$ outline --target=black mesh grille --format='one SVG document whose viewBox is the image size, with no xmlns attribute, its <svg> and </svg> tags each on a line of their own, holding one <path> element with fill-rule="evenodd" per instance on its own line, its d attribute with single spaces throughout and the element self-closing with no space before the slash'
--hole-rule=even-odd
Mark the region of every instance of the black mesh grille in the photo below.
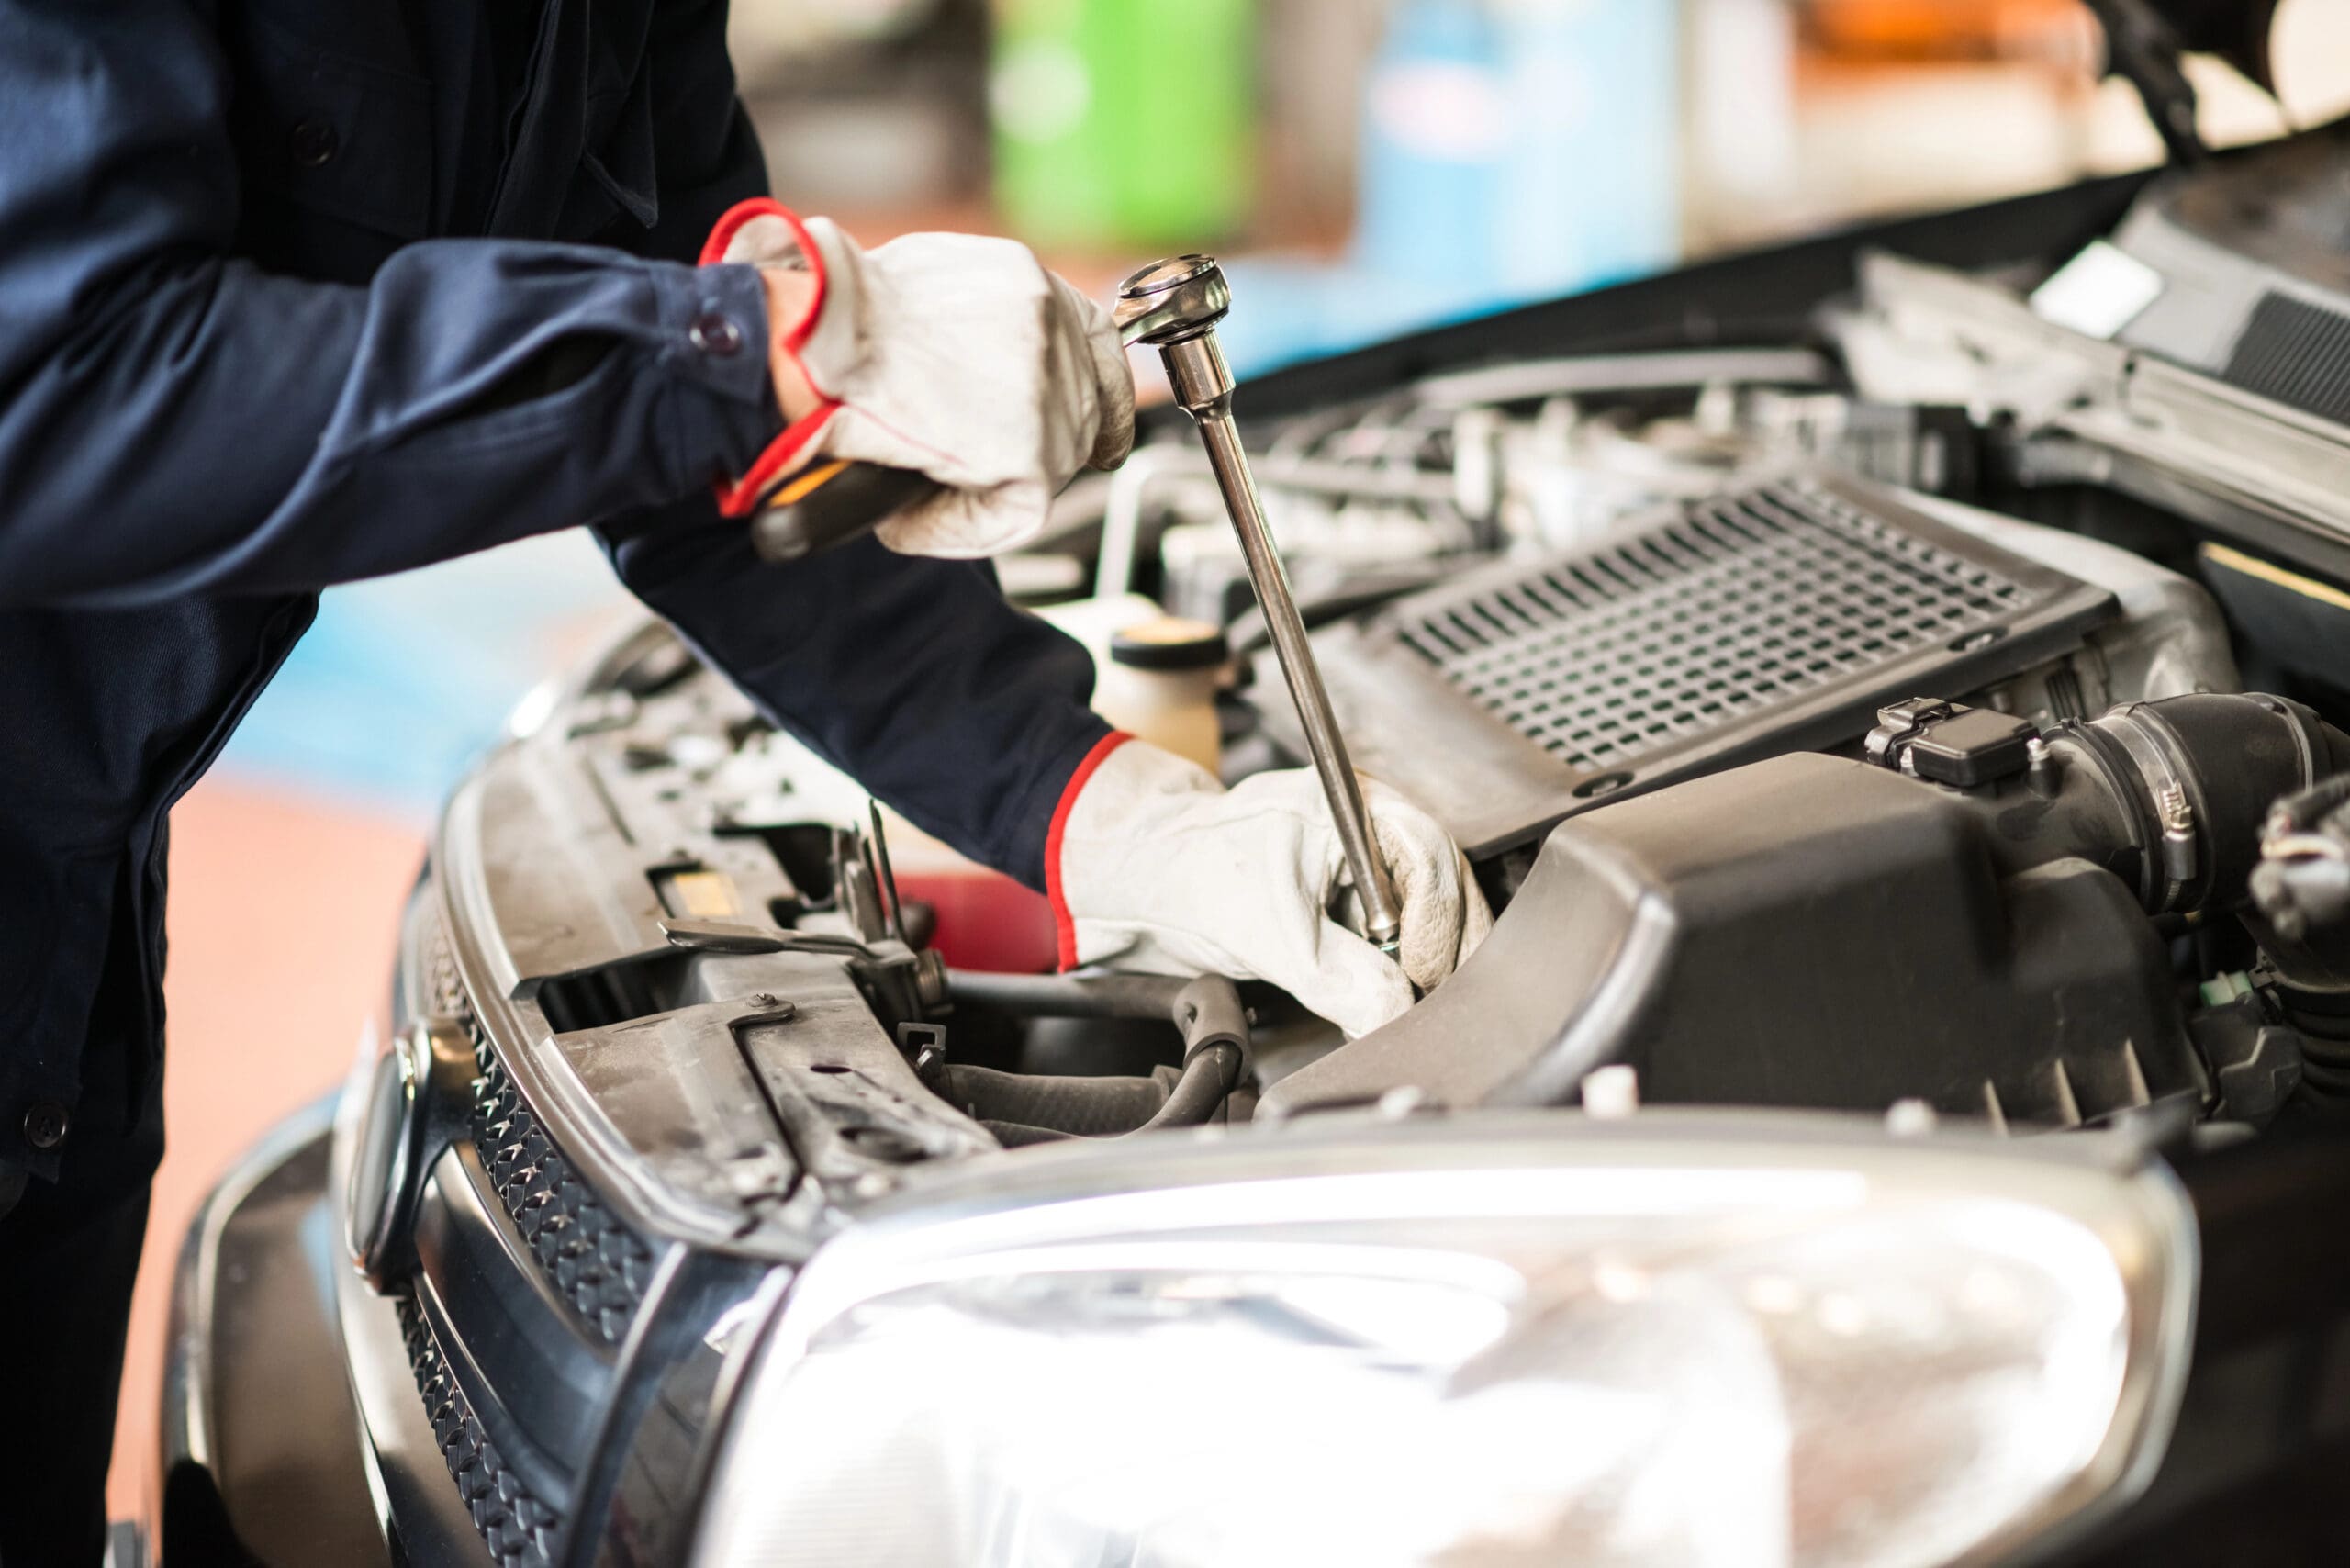
<svg viewBox="0 0 2350 1568">
<path fill-rule="evenodd" d="M 1405 642 L 1488 711 L 1576 769 L 1606 770 L 1803 700 L 1872 669 L 1922 652 L 1999 636 L 2003 620 L 2030 597 L 2010 577 L 1881 520 L 1807 481 L 1796 480 L 1689 507 L 1667 524 L 1429 610 L 1399 628 Z"/>
<path fill-rule="evenodd" d="M 616 1346 L 624 1338 L 650 1280 L 654 1260 L 648 1246 L 610 1214 L 552 1142 L 533 1113 L 524 1104 L 476 1024 L 471 1019 L 481 1075 L 476 1081 L 472 1128 L 475 1144 L 504 1209 L 553 1286 L 604 1343 Z"/>
<path fill-rule="evenodd" d="M 472 1040 L 477 1071 L 471 1126 L 473 1140 L 500 1204 L 547 1278 L 588 1328 L 608 1344 L 618 1345 L 626 1335 L 650 1279 L 655 1258 L 648 1245 L 612 1215 L 570 1165 L 515 1087 L 463 988 L 444 932 L 434 930 L 428 973 L 432 1005 L 444 1016 L 459 1021 Z"/>
<path fill-rule="evenodd" d="M 469 1402 L 448 1369 L 447 1360 L 412 1291 L 397 1297 L 397 1307 L 412 1374 L 446 1465 L 465 1503 L 472 1521 L 501 1568 L 543 1568 L 552 1561 L 563 1518 L 532 1494 L 507 1464 L 483 1429 Z"/>
<path fill-rule="evenodd" d="M 2350 423 L 2350 318 L 2289 297 L 2272 293 L 2259 301 L 2232 355 L 2223 377 L 2235 386 L 2340 423 Z"/>
</svg>

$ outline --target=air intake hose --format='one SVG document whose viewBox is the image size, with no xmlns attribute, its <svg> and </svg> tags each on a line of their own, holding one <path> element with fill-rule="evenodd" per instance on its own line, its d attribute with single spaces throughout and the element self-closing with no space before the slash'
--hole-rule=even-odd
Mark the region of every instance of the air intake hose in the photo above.
<svg viewBox="0 0 2350 1568">
<path fill-rule="evenodd" d="M 2198 694 L 2124 705 L 2093 721 L 2065 722 L 2040 737 L 2023 770 L 1964 794 L 1986 820 L 1986 841 L 2005 869 L 2019 870 L 2061 858 L 2087 858 L 2121 877 L 2150 915 L 2236 909 L 2245 904 L 2271 803 L 2350 768 L 2350 737 L 2297 702 L 2267 695 Z"/>
</svg>

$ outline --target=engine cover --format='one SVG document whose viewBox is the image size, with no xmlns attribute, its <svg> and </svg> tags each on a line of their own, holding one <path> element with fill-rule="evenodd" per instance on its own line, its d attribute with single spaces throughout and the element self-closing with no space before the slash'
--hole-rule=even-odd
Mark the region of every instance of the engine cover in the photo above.
<svg viewBox="0 0 2350 1568">
<path fill-rule="evenodd" d="M 1634 1064 L 1648 1101 L 1867 1109 L 1914 1097 L 1952 1114 L 2070 1126 L 2172 1096 L 2207 1097 L 2207 1073 L 2189 1042 L 2163 949 L 2130 887 L 2087 860 L 2062 859 L 2002 875 L 1986 841 L 1998 823 L 1955 794 L 1860 762 L 1797 753 L 1715 775 L 1572 817 L 1552 831 L 1519 893 L 1468 966 L 1409 1014 L 1282 1080 L 1264 1098 L 1275 1111 L 1358 1100 L 1407 1083 L 1450 1105 L 1571 1103 L 1584 1074 L 1605 1063 Z"/>
<path fill-rule="evenodd" d="M 1921 691 L 1975 692 L 2073 650 L 2116 610 L 2112 594 L 1928 516 L 1875 486 L 1816 473 L 1673 508 L 1546 563 L 1506 562 L 1315 634 L 1315 648 L 1357 765 L 1429 810 L 1474 859 L 1537 840 L 1552 823 L 1619 799 L 1767 756 L 1850 743 L 1870 728 L 1877 709 Z M 1293 712 L 1269 701 L 1265 722 L 1286 745 L 1296 741 Z"/>
</svg>

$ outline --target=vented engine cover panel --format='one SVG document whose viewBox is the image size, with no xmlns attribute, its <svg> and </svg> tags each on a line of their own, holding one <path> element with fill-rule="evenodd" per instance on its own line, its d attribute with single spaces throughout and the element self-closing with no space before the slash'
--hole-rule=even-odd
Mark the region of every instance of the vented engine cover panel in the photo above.
<svg viewBox="0 0 2350 1568">
<path fill-rule="evenodd" d="M 2221 375 L 2233 385 L 2339 423 L 2350 423 L 2350 316 L 2274 291 L 2260 298 Z"/>
<path fill-rule="evenodd" d="M 1473 856 L 1506 847 L 1597 801 L 1782 751 L 1833 745 L 1864 733 L 1879 706 L 1922 692 L 1974 691 L 2070 650 L 2114 609 L 2109 594 L 1919 515 L 1886 493 L 1842 477 L 1804 476 L 1678 507 L 1569 555 L 1484 571 L 1318 634 L 1315 643 L 1358 764 L 1433 810 Z M 1277 733 L 1294 717 L 1268 702 Z"/>
</svg>

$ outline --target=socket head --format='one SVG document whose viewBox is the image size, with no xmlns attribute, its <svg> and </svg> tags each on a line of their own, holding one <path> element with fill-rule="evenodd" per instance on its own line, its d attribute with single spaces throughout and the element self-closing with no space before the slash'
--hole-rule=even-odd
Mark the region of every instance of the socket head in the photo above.
<svg viewBox="0 0 2350 1568">
<path fill-rule="evenodd" d="M 1114 316 L 1123 343 L 1163 346 L 1195 337 L 1212 329 L 1229 310 L 1231 292 L 1214 258 L 1193 253 L 1155 263 L 1134 273 L 1120 287 Z"/>
</svg>

